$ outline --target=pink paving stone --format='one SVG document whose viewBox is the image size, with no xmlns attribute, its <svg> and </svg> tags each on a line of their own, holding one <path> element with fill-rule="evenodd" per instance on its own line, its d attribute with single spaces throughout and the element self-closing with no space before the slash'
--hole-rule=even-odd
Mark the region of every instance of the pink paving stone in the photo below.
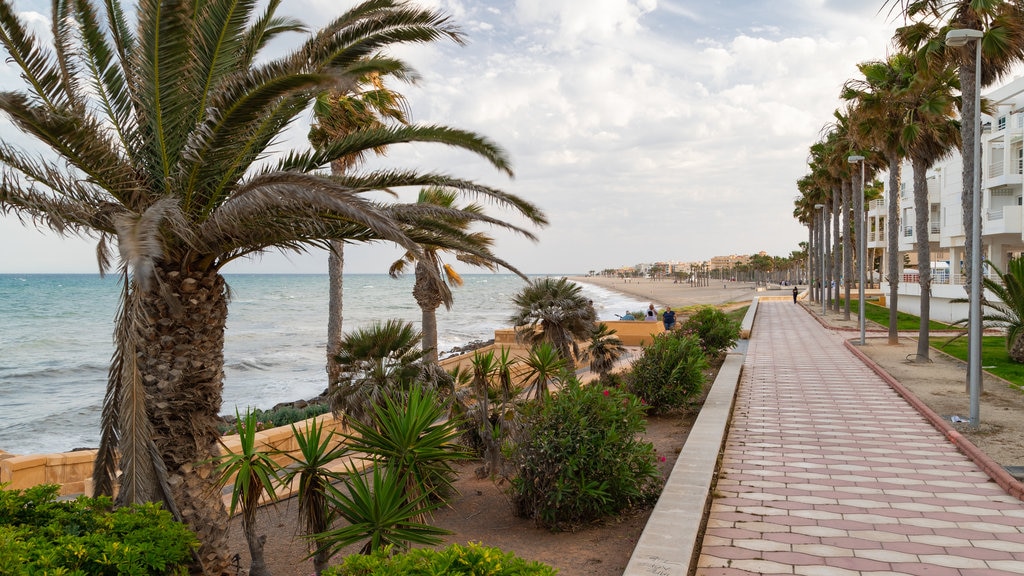
<svg viewBox="0 0 1024 576">
<path fill-rule="evenodd" d="M 821 524 L 831 528 L 834 528 L 842 530 L 873 530 L 877 527 L 873 524 L 855 521 L 845 520 L 840 519 L 838 520 L 825 520 L 821 521 Z"/>
<path fill-rule="evenodd" d="M 761 537 L 761 533 L 737 528 L 715 528 L 709 527 L 706 531 L 707 534 L 723 538 L 734 539 L 752 539 Z"/>
<path fill-rule="evenodd" d="M 992 533 L 979 530 L 956 528 L 941 528 L 932 530 L 933 533 L 937 535 L 968 540 L 1002 540 L 1020 543 L 1024 543 L 1024 534 L 1002 533 L 996 535 Z"/>
<path fill-rule="evenodd" d="M 820 538 L 821 544 L 841 548 L 852 550 L 883 549 L 883 543 L 881 542 L 852 537 L 825 537 Z"/>
<path fill-rule="evenodd" d="M 697 569 L 696 574 L 700 576 L 763 576 L 749 571 L 732 568 L 719 567 L 709 568 L 703 567 Z"/>
</svg>

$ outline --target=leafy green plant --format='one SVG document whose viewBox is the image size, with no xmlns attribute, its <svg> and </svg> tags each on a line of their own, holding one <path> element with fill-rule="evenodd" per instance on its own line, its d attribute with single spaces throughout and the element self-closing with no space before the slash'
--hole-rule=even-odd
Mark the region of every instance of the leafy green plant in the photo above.
<svg viewBox="0 0 1024 576">
<path fill-rule="evenodd" d="M 567 376 L 571 376 L 570 365 L 566 359 L 560 355 L 556 348 L 547 342 L 540 342 L 532 347 L 527 357 L 523 362 L 528 369 L 525 376 L 529 383 L 527 394 L 532 392 L 536 400 L 543 400 L 549 396 L 549 386 L 563 381 Z"/>
<path fill-rule="evenodd" d="M 717 308 L 705 306 L 697 310 L 682 323 L 681 329 L 684 333 L 696 335 L 705 354 L 709 357 L 717 357 L 735 345 L 740 335 L 740 323 L 732 319 L 728 315 Z"/>
<path fill-rule="evenodd" d="M 515 465 L 516 475 L 512 480 L 511 493 L 514 511 L 518 516 L 536 519 L 539 524 L 554 529 L 570 527 L 619 512 L 631 506 L 652 500 L 659 493 L 653 446 L 638 437 L 645 429 L 644 408 L 636 397 L 622 390 L 580 385 L 574 378 L 547 402 L 538 404 L 528 417 L 522 440 L 512 449 L 510 456 Z"/>
<path fill-rule="evenodd" d="M 277 476 L 280 467 L 271 457 L 272 451 L 261 451 L 256 447 L 257 420 L 250 410 L 242 417 L 236 412 L 236 432 L 239 438 L 240 452 L 232 452 L 222 443 L 225 453 L 215 459 L 219 486 L 224 486 L 232 481 L 232 494 L 230 508 L 231 515 L 240 507 L 242 511 L 242 523 L 251 558 L 250 576 L 270 576 L 262 553 L 267 536 L 256 534 L 257 525 L 256 518 L 261 498 L 266 494 L 276 499 L 276 487 L 279 482 Z"/>
<path fill-rule="evenodd" d="M 655 336 L 651 344 L 644 347 L 640 358 L 635 361 L 626 379 L 626 387 L 628 391 L 640 398 L 649 405 L 653 413 L 661 413 L 681 407 L 689 400 L 701 392 L 705 380 L 704 371 L 708 366 L 708 361 L 697 337 L 683 333 L 665 333 Z"/>
<path fill-rule="evenodd" d="M 299 429 L 292 425 L 292 431 L 299 449 L 299 455 L 285 454 L 294 462 L 287 469 L 281 480 L 283 485 L 287 485 L 298 479 L 298 493 L 299 519 L 312 546 L 315 574 L 320 575 L 326 566 L 329 559 L 325 544 L 316 540 L 315 535 L 328 531 L 336 515 L 336 511 L 331 507 L 329 498 L 333 482 L 344 480 L 344 475 L 329 469 L 329 465 L 347 453 L 347 449 L 333 431 L 323 434 L 323 424 L 313 419 L 305 429 Z"/>
<path fill-rule="evenodd" d="M 458 421 L 445 418 L 447 411 L 434 390 L 414 387 L 405 398 L 398 400 L 386 398 L 384 405 L 376 407 L 373 426 L 352 420 L 353 434 L 346 434 L 344 438 L 350 451 L 365 454 L 368 459 L 392 469 L 407 481 L 406 492 L 411 502 L 421 497 L 431 501 L 441 501 L 451 493 L 456 474 L 450 463 L 471 457 L 456 441 L 461 434 Z"/>
<path fill-rule="evenodd" d="M 428 525 L 417 520 L 442 504 L 428 500 L 426 493 L 412 498 L 406 492 L 408 481 L 405 474 L 386 465 L 374 464 L 365 474 L 349 464 L 347 468 L 345 492 L 334 487 L 331 491 L 331 505 L 348 525 L 315 535 L 315 541 L 331 556 L 348 545 L 366 541 L 359 552 L 366 554 L 382 550 L 388 546 L 396 546 L 405 551 L 412 544 L 431 546 L 441 543 L 441 536 L 451 533 L 443 529 Z"/>
<path fill-rule="evenodd" d="M 298 408 L 289 405 L 270 410 L 254 409 L 252 411 L 258 423 L 265 428 L 285 426 L 300 422 L 326 413 L 330 411 L 330 406 L 326 403 L 312 403 L 302 408 Z M 223 424 L 220 429 L 222 434 L 235 434 L 235 428 L 233 424 Z"/>
<path fill-rule="evenodd" d="M 349 555 L 342 564 L 330 568 L 324 576 L 387 576 L 432 575 L 446 574 L 465 576 L 554 576 L 558 571 L 542 563 L 519 558 L 512 553 L 474 543 L 464 545 L 454 544 L 440 550 L 426 549 L 416 549 L 400 554 L 392 554 L 388 548 L 370 555 Z"/>
<path fill-rule="evenodd" d="M 472 369 L 465 388 L 468 393 L 457 398 L 458 413 L 464 416 L 464 442 L 474 454 L 482 458 L 483 464 L 477 471 L 478 477 L 485 477 L 500 473 L 503 468 L 502 448 L 521 428 L 521 401 L 519 397 L 522 388 L 513 384 L 512 367 L 518 362 L 507 348 L 502 348 L 499 356 L 492 351 L 484 353 L 475 353 L 471 359 Z"/>
<path fill-rule="evenodd" d="M 15 576 L 31 576 L 47 574 L 118 576 L 186 575 L 193 551 L 198 547 L 197 538 L 182 524 L 174 521 L 170 513 L 154 503 L 124 507 L 112 511 L 112 501 L 109 497 L 89 498 L 83 497 L 70 501 L 57 501 L 58 487 L 54 485 L 41 485 L 25 490 L 0 490 L 0 574 Z"/>
</svg>

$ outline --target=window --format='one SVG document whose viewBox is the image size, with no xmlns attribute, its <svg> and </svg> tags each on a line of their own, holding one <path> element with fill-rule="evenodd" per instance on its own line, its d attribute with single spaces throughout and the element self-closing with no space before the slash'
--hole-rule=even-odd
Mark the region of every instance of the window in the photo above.
<svg viewBox="0 0 1024 576">
<path fill-rule="evenodd" d="M 1000 116 L 997 121 L 997 130 L 1004 130 L 1006 127 L 1006 117 L 1004 116 Z"/>
</svg>

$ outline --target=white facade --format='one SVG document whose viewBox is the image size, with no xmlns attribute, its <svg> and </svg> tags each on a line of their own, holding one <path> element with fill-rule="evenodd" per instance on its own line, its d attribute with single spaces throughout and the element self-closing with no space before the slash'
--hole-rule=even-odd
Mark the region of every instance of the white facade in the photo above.
<svg viewBox="0 0 1024 576">
<path fill-rule="evenodd" d="M 994 115 L 983 115 L 982 154 L 982 256 L 1004 271 L 1008 261 L 1024 253 L 1024 111 L 1024 78 L 1019 78 L 984 95 Z M 929 209 L 928 241 L 932 244 L 933 268 L 931 317 L 936 320 L 950 322 L 967 317 L 967 304 L 951 304 L 950 299 L 965 297 L 963 268 L 965 235 L 962 220 L 962 159 L 958 150 L 928 171 Z M 909 162 L 904 162 L 901 179 L 899 250 L 903 255 L 916 252 L 916 243 L 924 237 L 914 226 L 916 220 L 913 202 L 913 173 Z M 885 187 L 885 199 L 870 202 L 868 213 L 868 249 L 883 252 L 886 248 L 885 231 L 888 199 L 891 193 L 887 173 L 879 176 Z M 918 313 L 920 290 L 915 273 L 900 278 L 898 307 L 903 312 Z M 881 274 L 884 279 L 887 266 L 883 257 Z"/>
</svg>

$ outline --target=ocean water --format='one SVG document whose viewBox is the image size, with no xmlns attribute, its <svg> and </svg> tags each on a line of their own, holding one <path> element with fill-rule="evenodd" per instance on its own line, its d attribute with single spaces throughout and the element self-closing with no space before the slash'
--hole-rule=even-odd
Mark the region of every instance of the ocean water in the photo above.
<svg viewBox="0 0 1024 576">
<path fill-rule="evenodd" d="M 0 275 L 0 450 L 20 454 L 58 452 L 98 445 L 100 413 L 111 353 L 113 322 L 121 289 L 117 277 L 92 275 Z M 327 290 L 327 275 L 259 275 L 227 274 L 226 279 L 232 291 L 225 340 L 225 384 L 222 412 L 229 414 L 251 407 L 265 409 L 281 402 L 314 397 L 326 388 L 325 363 Z M 491 339 L 496 328 L 507 327 L 512 310 L 511 299 L 525 284 L 516 275 L 472 274 L 463 276 L 465 285 L 456 289 L 453 310 L 438 309 L 439 350 L 443 351 L 475 341 Z M 412 276 L 394 279 L 386 275 L 346 274 L 344 288 L 344 328 L 346 332 L 387 318 L 401 318 L 420 325 L 420 311 L 412 297 Z M 593 300 L 600 319 L 612 320 L 625 309 L 645 309 L 647 302 L 594 286 L 581 283 L 584 293 Z"/>
</svg>

